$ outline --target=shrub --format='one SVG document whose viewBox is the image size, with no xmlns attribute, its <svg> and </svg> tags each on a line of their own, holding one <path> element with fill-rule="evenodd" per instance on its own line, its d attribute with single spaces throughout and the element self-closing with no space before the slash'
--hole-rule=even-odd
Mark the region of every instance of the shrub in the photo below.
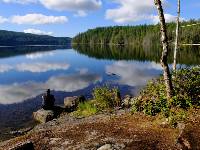
<svg viewBox="0 0 200 150">
<path fill-rule="evenodd" d="M 102 87 L 98 87 L 93 90 L 93 99 L 95 100 L 90 100 L 79 104 L 77 110 L 71 114 L 76 117 L 86 117 L 97 114 L 99 112 L 105 110 L 111 110 L 115 107 L 120 105 L 121 103 L 120 93 L 118 89 L 116 88 L 109 88 L 108 86 L 104 86 Z"/>
<path fill-rule="evenodd" d="M 194 67 L 190 69 L 183 69 L 179 70 L 176 74 L 176 78 L 173 80 L 175 92 L 175 96 L 176 95 L 173 99 L 172 103 L 174 106 L 178 106 L 182 108 L 187 108 L 193 106 L 199 106 L 200 104 L 200 67 Z"/>
<path fill-rule="evenodd" d="M 117 106 L 120 106 L 121 102 L 121 99 L 119 90 L 116 88 L 109 88 L 108 86 L 104 86 L 102 87 L 96 87 L 93 92 L 93 99 L 95 99 L 98 107 L 100 110 L 109 109 L 111 109 Z"/>
<path fill-rule="evenodd" d="M 187 116 L 187 111 L 186 111 L 183 109 L 171 109 L 169 119 L 169 124 L 174 127 L 176 127 L 178 123 L 178 122 L 185 121 L 187 119 L 188 115 Z"/>
<path fill-rule="evenodd" d="M 145 88 L 141 91 L 140 96 L 136 97 L 134 102 L 132 106 L 132 112 L 141 111 L 148 115 L 158 115 L 156 114 L 161 113 L 166 117 L 170 117 L 170 116 L 177 119 L 175 116 L 179 113 L 174 113 L 173 109 L 177 107 L 177 110 L 186 111 L 187 109 L 200 106 L 200 67 L 194 67 L 192 68 L 180 69 L 174 74 L 172 74 L 176 77 L 172 79 L 174 90 L 175 96 L 169 101 L 167 101 L 164 82 L 163 77 L 161 77 L 155 80 L 150 81 Z"/>
</svg>

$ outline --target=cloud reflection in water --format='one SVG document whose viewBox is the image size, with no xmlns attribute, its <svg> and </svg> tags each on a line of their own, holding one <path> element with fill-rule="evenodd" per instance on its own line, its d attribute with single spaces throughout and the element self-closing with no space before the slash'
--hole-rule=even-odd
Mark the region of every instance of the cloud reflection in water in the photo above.
<svg viewBox="0 0 200 150">
<path fill-rule="evenodd" d="M 31 81 L 23 83 L 17 83 L 9 85 L 0 85 L 0 93 L 1 97 L 0 100 L 0 104 L 7 104 L 18 103 L 31 97 L 34 97 L 42 93 L 45 89 L 50 88 L 56 91 L 61 91 L 70 92 L 80 90 L 85 88 L 89 86 L 89 85 L 101 80 L 100 76 L 96 74 L 87 73 L 83 74 L 84 73 L 77 73 L 79 74 L 75 74 L 66 76 L 65 75 L 55 76 L 51 77 L 50 79 L 43 83 L 41 82 L 35 82 Z"/>
<path fill-rule="evenodd" d="M 27 53 L 25 57 L 28 59 L 34 60 L 37 59 L 41 59 L 41 58 L 55 55 L 55 53 L 51 51 L 49 52 L 37 52 L 28 54 Z"/>
<path fill-rule="evenodd" d="M 9 71 L 12 70 L 13 67 L 11 65 L 5 64 L 0 64 L 0 73 L 4 73 Z"/>
<path fill-rule="evenodd" d="M 21 63 L 14 66 L 8 65 L 9 64 L 4 64 L 0 65 L 0 73 L 3 73 L 13 70 L 20 72 L 25 72 L 40 73 L 49 71 L 62 70 L 67 70 L 70 66 L 69 64 L 63 63 L 56 63 L 42 62 L 38 62 L 36 63 Z"/>
<path fill-rule="evenodd" d="M 41 63 L 35 63 L 31 64 L 23 63 L 19 64 L 16 66 L 16 70 L 20 72 L 24 72 L 26 71 L 34 73 L 38 73 L 50 71 L 61 70 L 67 70 L 70 66 L 69 64 L 61 63 L 53 63 L 43 62 Z"/>
<path fill-rule="evenodd" d="M 117 82 L 121 84 L 132 86 L 141 86 L 145 85 L 148 80 L 150 80 L 156 76 L 161 70 L 162 69 L 160 65 L 153 62 L 144 63 L 138 62 L 131 63 L 124 61 L 118 61 L 114 63 L 114 64 L 106 66 L 106 73 L 110 73 L 118 75 L 120 78 Z"/>
</svg>

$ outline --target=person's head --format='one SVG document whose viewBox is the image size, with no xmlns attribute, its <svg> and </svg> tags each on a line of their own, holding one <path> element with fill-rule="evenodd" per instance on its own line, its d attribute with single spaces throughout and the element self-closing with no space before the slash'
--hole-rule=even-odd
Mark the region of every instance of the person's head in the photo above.
<svg viewBox="0 0 200 150">
<path fill-rule="evenodd" d="M 47 89 L 46 93 L 47 91 L 47 94 L 50 94 L 50 89 Z"/>
</svg>

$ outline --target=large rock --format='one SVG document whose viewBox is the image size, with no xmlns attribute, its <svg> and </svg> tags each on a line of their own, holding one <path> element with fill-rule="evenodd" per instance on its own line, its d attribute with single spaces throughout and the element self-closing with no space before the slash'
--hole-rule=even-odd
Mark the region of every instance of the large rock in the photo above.
<svg viewBox="0 0 200 150">
<path fill-rule="evenodd" d="M 84 96 L 75 96 L 71 97 L 66 97 L 64 100 L 64 104 L 65 108 L 69 111 L 73 111 L 77 109 L 79 103 L 84 102 L 86 100 Z"/>
<path fill-rule="evenodd" d="M 33 118 L 37 121 L 41 123 L 45 123 L 54 119 L 55 117 L 53 110 L 47 110 L 41 109 L 36 112 L 33 112 Z"/>
<path fill-rule="evenodd" d="M 111 144 L 106 144 L 97 149 L 98 150 L 113 150 L 113 148 Z"/>
</svg>

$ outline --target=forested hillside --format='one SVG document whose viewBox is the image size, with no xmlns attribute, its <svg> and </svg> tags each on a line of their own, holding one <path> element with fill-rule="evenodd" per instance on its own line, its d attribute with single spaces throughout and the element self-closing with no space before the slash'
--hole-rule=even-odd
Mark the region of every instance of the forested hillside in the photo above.
<svg viewBox="0 0 200 150">
<path fill-rule="evenodd" d="M 71 43 L 71 38 L 67 37 L 56 37 L 44 35 L 40 35 L 30 34 L 19 32 L 14 32 L 10 31 L 0 30 L 0 46 L 5 46 L 22 45 L 66 45 Z"/>
<path fill-rule="evenodd" d="M 87 32 L 78 34 L 77 36 L 73 38 L 73 43 L 77 44 L 118 44 L 122 45 L 127 44 L 136 44 L 151 45 L 160 40 L 160 31 L 159 33 L 160 28 L 159 25 L 139 25 L 137 26 L 122 26 L 106 27 L 102 27 L 88 30 Z M 180 31 L 180 39 L 181 43 L 200 43 L 200 23 L 199 25 L 193 26 L 182 27 Z M 167 25 L 169 40 L 169 42 L 173 42 L 173 38 L 175 37 L 175 30 L 176 26 L 175 23 L 169 23 Z M 181 26 L 185 26 L 187 25 L 199 23 L 200 21 L 194 20 L 189 20 L 191 21 L 183 22 L 182 21 Z"/>
</svg>

